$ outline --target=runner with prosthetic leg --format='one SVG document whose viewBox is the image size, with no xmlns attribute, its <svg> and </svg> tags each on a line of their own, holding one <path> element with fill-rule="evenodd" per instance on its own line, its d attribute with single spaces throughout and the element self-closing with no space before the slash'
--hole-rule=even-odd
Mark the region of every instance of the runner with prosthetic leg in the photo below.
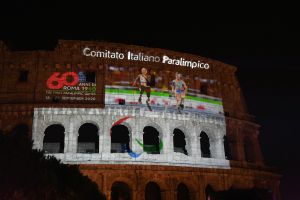
<svg viewBox="0 0 300 200">
<path fill-rule="evenodd" d="M 146 68 L 142 68 L 141 70 L 141 74 L 138 75 L 133 84 L 133 86 L 135 86 L 137 82 L 138 81 L 139 81 L 139 85 L 140 95 L 138 101 L 141 105 L 142 101 L 142 96 L 144 92 L 146 92 L 147 98 L 146 103 L 149 110 L 152 111 L 151 107 L 149 103 L 150 103 L 150 96 L 151 92 L 150 81 L 151 77 L 147 74 L 147 70 Z"/>
</svg>

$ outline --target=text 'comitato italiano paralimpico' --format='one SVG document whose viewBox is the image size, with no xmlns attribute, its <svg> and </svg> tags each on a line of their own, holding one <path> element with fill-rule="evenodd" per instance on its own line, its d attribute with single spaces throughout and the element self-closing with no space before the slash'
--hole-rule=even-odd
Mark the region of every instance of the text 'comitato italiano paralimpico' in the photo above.
<svg viewBox="0 0 300 200">
<path fill-rule="evenodd" d="M 201 60 L 194 61 L 192 60 L 187 60 L 181 57 L 182 58 L 172 58 L 166 55 L 160 56 L 154 56 L 145 54 L 140 52 L 136 53 L 129 51 L 125 52 L 127 53 L 122 53 L 114 51 L 106 50 L 93 50 L 89 47 L 85 47 L 82 52 L 84 56 L 91 57 L 110 59 L 124 60 L 124 59 L 132 61 L 153 62 L 166 64 L 173 65 L 189 67 L 193 69 L 196 68 L 205 69 L 209 69 L 209 64 L 201 61 Z"/>
</svg>

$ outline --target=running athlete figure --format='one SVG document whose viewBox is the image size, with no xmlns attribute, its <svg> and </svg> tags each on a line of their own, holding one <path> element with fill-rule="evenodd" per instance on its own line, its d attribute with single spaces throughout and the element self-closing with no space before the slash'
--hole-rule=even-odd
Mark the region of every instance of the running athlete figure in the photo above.
<svg viewBox="0 0 300 200">
<path fill-rule="evenodd" d="M 176 73 L 176 77 L 172 82 L 172 86 L 171 84 L 172 89 L 172 93 L 174 93 L 176 100 L 176 105 L 179 113 L 181 113 L 181 111 L 184 107 L 184 99 L 187 91 L 187 87 L 185 82 L 181 79 L 182 75 L 178 73 Z"/>
<path fill-rule="evenodd" d="M 150 79 L 151 77 L 147 74 L 147 70 L 146 68 L 142 68 L 141 70 L 141 74 L 138 75 L 133 84 L 133 86 L 135 86 L 137 81 L 139 81 L 140 84 L 139 85 L 140 95 L 138 100 L 140 104 L 141 102 L 142 104 L 142 96 L 144 92 L 146 92 L 147 98 L 146 103 L 150 111 L 151 109 L 151 108 L 149 104 L 150 100 L 150 94 L 151 90 L 150 83 Z"/>
</svg>

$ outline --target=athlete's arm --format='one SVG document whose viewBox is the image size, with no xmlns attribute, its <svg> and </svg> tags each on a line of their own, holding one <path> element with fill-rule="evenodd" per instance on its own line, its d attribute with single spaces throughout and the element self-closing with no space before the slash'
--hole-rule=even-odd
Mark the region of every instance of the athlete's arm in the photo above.
<svg viewBox="0 0 300 200">
<path fill-rule="evenodd" d="M 132 85 L 133 86 L 135 86 L 137 81 L 140 77 L 140 75 L 138 75 L 136 79 L 134 81 Z"/>
<path fill-rule="evenodd" d="M 184 93 L 185 95 L 187 93 L 187 89 L 188 89 L 186 84 L 183 80 Z"/>
<path fill-rule="evenodd" d="M 172 92 L 175 96 L 175 85 L 174 87 L 175 84 L 174 79 L 171 84 Z"/>
</svg>

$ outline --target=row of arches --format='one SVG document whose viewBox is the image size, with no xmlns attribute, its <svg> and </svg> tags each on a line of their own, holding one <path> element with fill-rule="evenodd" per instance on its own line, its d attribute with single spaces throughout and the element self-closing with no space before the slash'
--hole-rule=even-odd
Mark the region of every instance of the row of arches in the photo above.
<svg viewBox="0 0 300 200">
<path fill-rule="evenodd" d="M 97 126 L 91 123 L 85 123 L 79 128 L 77 152 L 84 153 L 95 153 L 99 152 L 99 130 Z M 60 124 L 55 124 L 48 126 L 44 132 L 43 143 L 43 149 L 48 153 L 64 153 L 65 145 L 65 128 Z M 119 125 L 112 128 L 111 149 L 111 153 L 118 152 L 127 152 L 130 147 L 130 135 L 127 127 L 123 125 Z M 144 127 L 144 133 L 143 137 L 145 149 L 150 149 L 149 153 L 159 153 L 159 131 L 155 128 L 151 126 Z M 173 139 L 174 149 L 175 152 L 179 152 L 188 155 L 187 144 L 185 135 L 183 131 L 179 129 L 174 129 L 173 133 L 174 135 Z M 200 138 L 201 150 L 203 157 L 210 157 L 210 143 L 209 138 L 205 132 L 202 132 Z M 253 149 L 253 145 L 249 138 L 244 143 L 245 156 L 245 160 L 250 162 L 254 161 Z M 12 135 L 21 134 L 29 136 L 29 130 L 28 125 L 22 123 L 17 125 L 9 131 Z M 224 147 L 227 160 L 231 158 L 230 153 L 230 145 L 228 145 L 227 137 L 225 135 L 224 140 Z"/>
<path fill-rule="evenodd" d="M 111 200 L 120 200 L 120 199 L 124 200 L 128 200 L 132 199 L 132 192 L 130 188 L 126 183 L 122 182 L 115 182 L 112 184 L 111 191 Z M 160 200 L 162 199 L 161 194 L 161 190 L 158 184 L 155 182 L 150 181 L 146 184 L 144 196 L 145 200 Z M 176 189 L 176 200 L 190 200 L 190 192 L 187 186 L 183 183 L 179 183 Z"/>
<path fill-rule="evenodd" d="M 97 126 L 91 123 L 85 123 L 79 128 L 77 152 L 82 153 L 99 153 L 99 131 Z M 64 153 L 65 145 L 65 128 L 59 124 L 54 124 L 49 126 L 48 126 L 44 132 L 43 147 L 46 153 Z M 111 137 L 111 153 L 125 153 L 131 148 L 130 143 L 130 134 L 128 128 L 123 125 L 117 125 L 112 128 Z M 144 127 L 144 138 L 143 136 L 145 150 L 152 150 L 147 153 L 159 153 L 159 133 L 156 128 L 150 126 Z M 186 139 L 184 132 L 178 128 L 173 130 L 173 138 L 174 152 L 179 152 L 188 155 Z M 244 150 L 244 159 L 248 162 L 255 162 L 255 156 L 253 143 L 249 137 L 245 137 L 243 142 Z M 205 132 L 201 132 L 200 137 L 200 145 L 202 157 L 210 157 L 210 140 Z M 224 142 L 225 158 L 229 160 L 237 160 L 232 154 L 232 143 L 229 141 L 227 136 L 224 136 Z M 28 135 L 29 127 L 25 124 L 19 124 L 11 130 L 11 134 L 19 134 Z"/>
<path fill-rule="evenodd" d="M 99 153 L 99 131 L 97 126 L 91 123 L 86 123 L 81 125 L 78 131 L 77 146 L 77 153 Z M 64 146 L 65 128 L 59 124 L 54 124 L 47 127 L 44 133 L 43 146 L 43 150 L 47 153 L 64 153 Z M 121 124 L 111 128 L 111 153 L 125 153 L 130 151 L 131 147 L 131 142 L 130 132 L 127 126 Z M 160 154 L 160 132 L 154 127 L 150 126 L 146 126 L 143 130 L 143 150 L 149 154 Z M 176 127 L 173 132 L 173 144 L 174 152 L 178 152 L 187 155 L 189 155 L 187 139 L 183 131 Z M 211 158 L 211 153 L 210 147 L 211 141 L 207 134 L 203 131 L 200 132 L 200 141 L 201 157 Z M 253 146 L 249 138 L 245 138 L 244 146 L 245 154 L 245 160 L 249 162 L 254 161 L 253 150 Z M 226 135 L 223 139 L 224 144 L 225 156 L 228 159 L 232 159 L 230 149 L 230 144 Z"/>
<path fill-rule="evenodd" d="M 251 195 L 251 199 L 257 199 L 258 197 L 262 197 L 262 195 L 271 197 L 270 192 L 268 193 L 262 189 L 258 190 L 254 188 L 250 189 L 234 189 L 232 186 L 229 190 L 215 191 L 210 185 L 206 185 L 204 192 L 205 198 L 206 200 L 227 199 L 248 199 Z M 129 185 L 123 182 L 118 181 L 113 183 L 111 187 L 110 198 L 112 200 L 129 200 L 133 199 L 133 193 Z M 135 199 L 155 200 L 159 200 L 164 199 L 162 194 L 163 192 L 160 187 L 156 182 L 151 181 L 146 184 L 144 191 L 144 199 L 140 196 L 136 197 Z M 183 200 L 198 199 L 200 193 L 194 192 L 189 189 L 186 184 L 180 182 L 177 186 L 174 192 L 174 199 L 179 200 Z"/>
<path fill-rule="evenodd" d="M 97 126 L 93 124 L 89 123 L 85 123 L 80 127 L 78 132 L 77 149 L 77 153 L 99 153 L 99 135 Z M 43 146 L 43 150 L 47 153 L 64 153 L 64 134 L 65 130 L 63 126 L 59 124 L 54 124 L 47 127 L 44 133 Z M 129 131 L 127 127 L 123 125 L 117 125 L 111 128 L 111 153 L 125 153 L 130 151 L 130 135 Z M 160 144 L 159 131 L 155 128 L 151 126 L 146 126 L 143 130 L 143 150 L 149 154 L 160 154 Z M 174 152 L 184 153 L 182 154 L 188 155 L 186 140 L 185 134 L 180 129 L 176 128 L 173 132 L 173 136 Z M 205 157 L 210 157 L 210 150 L 209 139 L 206 133 L 202 132 L 200 135 L 200 143 L 202 155 Z"/>
<path fill-rule="evenodd" d="M 99 151 L 99 141 L 98 128 L 93 124 L 89 123 L 85 123 L 79 128 L 78 135 L 77 152 L 80 153 L 98 153 Z M 47 127 L 44 133 L 43 146 L 43 150 L 47 153 L 64 153 L 64 147 L 65 129 L 62 125 L 58 124 L 54 124 Z"/>
</svg>

